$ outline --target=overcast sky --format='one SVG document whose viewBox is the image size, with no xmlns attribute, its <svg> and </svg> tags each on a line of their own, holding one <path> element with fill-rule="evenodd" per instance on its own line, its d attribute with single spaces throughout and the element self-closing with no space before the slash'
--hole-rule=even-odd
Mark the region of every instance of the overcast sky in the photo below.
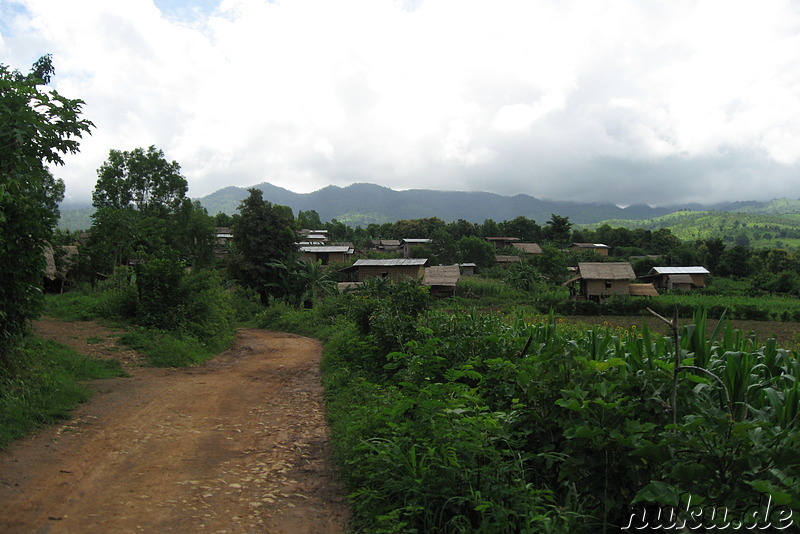
<svg viewBox="0 0 800 534">
<path fill-rule="evenodd" d="M 800 197 L 800 3 L 796 0 L 666 0 L 281 0 L 0 0 L 0 62 L 26 72 L 39 56 L 52 52 L 56 73 L 52 84 L 62 95 L 85 100 L 85 115 L 97 128 L 55 174 L 66 181 L 68 199 L 88 198 L 110 149 L 128 150 L 155 145 L 180 164 L 195 199 L 228 185 L 251 186 L 265 181 L 300 193 L 365 181 L 393 188 L 489 191 L 505 195 L 524 193 L 543 199 L 674 205 L 684 203 Z"/>
</svg>

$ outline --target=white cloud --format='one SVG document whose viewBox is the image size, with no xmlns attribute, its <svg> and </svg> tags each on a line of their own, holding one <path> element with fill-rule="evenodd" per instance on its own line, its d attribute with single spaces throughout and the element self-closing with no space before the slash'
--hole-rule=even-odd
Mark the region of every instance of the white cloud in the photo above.
<svg viewBox="0 0 800 534">
<path fill-rule="evenodd" d="M 795 4 L 778 0 L 750 1 L 677 0 L 669 3 L 644 3 L 633 0 L 338 0 L 220 0 L 130 0 L 123 2 L 40 0 L 7 1 L 0 10 L 0 62 L 25 70 L 41 54 L 52 52 L 57 72 L 55 86 L 62 94 L 86 100 L 85 114 L 98 128 L 57 174 L 67 181 L 68 195 L 87 197 L 108 150 L 155 145 L 180 163 L 195 197 L 228 185 L 249 186 L 266 180 L 295 191 L 309 191 L 331 184 L 369 181 L 393 187 L 480 189 L 506 194 L 526 193 L 545 198 L 662 204 L 689 201 L 704 183 L 703 201 L 799 196 L 794 182 L 800 162 L 800 16 Z"/>
</svg>

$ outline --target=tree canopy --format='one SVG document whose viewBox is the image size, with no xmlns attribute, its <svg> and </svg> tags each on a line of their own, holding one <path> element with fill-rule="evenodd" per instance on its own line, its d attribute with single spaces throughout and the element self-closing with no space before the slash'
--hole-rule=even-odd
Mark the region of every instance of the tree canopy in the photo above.
<svg viewBox="0 0 800 534">
<path fill-rule="evenodd" d="M 45 55 L 35 62 L 29 74 L 25 75 L 0 63 L 0 229 L 0 276 L 4 280 L 0 287 L 0 367 L 4 364 L 7 352 L 25 331 L 27 321 L 35 317 L 39 310 L 41 277 L 45 262 L 43 247 L 51 235 L 58 218 L 58 202 L 63 198 L 64 186 L 47 168 L 47 164 L 63 165 L 63 155 L 79 152 L 79 139 L 93 127 L 92 121 L 80 118 L 84 101 L 64 97 L 54 90 L 46 87 L 55 72 L 50 55 Z"/>
<path fill-rule="evenodd" d="M 240 203 L 239 216 L 235 221 L 233 229 L 234 239 L 234 253 L 229 264 L 232 276 L 259 293 L 262 302 L 266 303 L 270 295 L 285 297 L 279 264 L 288 264 L 295 254 L 297 237 L 294 231 L 295 222 L 291 209 L 287 207 L 273 204 L 263 199 L 263 192 L 258 189 L 250 188 L 248 197 Z"/>
<path fill-rule="evenodd" d="M 146 214 L 165 212 L 170 213 L 176 211 L 186 197 L 189 182 L 180 174 L 180 166 L 176 161 L 168 162 L 165 157 L 163 151 L 151 145 L 146 151 L 142 147 L 129 151 L 110 150 L 109 157 L 98 170 L 98 178 L 93 195 L 93 205 L 99 209 L 104 208 L 123 209 L 134 208 Z"/>
</svg>

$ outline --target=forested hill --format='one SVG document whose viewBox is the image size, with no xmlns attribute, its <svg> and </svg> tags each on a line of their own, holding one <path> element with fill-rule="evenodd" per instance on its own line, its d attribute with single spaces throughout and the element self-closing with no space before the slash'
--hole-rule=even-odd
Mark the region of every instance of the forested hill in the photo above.
<svg viewBox="0 0 800 534">
<path fill-rule="evenodd" d="M 463 219 L 477 224 L 489 219 L 497 221 L 512 220 L 520 215 L 543 224 L 554 214 L 567 217 L 575 224 L 599 224 L 607 222 L 612 226 L 636 226 L 635 221 L 646 220 L 657 227 L 671 226 L 669 218 L 674 212 L 695 214 L 709 211 L 780 215 L 791 213 L 800 214 L 800 201 L 781 199 L 768 202 L 741 202 L 710 206 L 694 205 L 652 208 L 646 205 L 634 205 L 624 208 L 608 203 L 579 203 L 541 200 L 528 195 L 505 196 L 484 192 L 417 190 L 398 191 L 372 184 L 361 183 L 345 187 L 329 186 L 311 193 L 295 193 L 268 183 L 255 186 L 264 192 L 264 199 L 276 204 L 291 207 L 295 215 L 300 211 L 316 210 L 322 221 L 337 220 L 351 226 L 365 226 L 371 223 L 383 223 L 406 219 L 437 217 L 447 222 Z M 230 186 L 198 199 L 211 215 L 218 213 L 234 214 L 240 203 L 247 195 L 247 188 Z M 59 227 L 73 230 L 86 229 L 91 225 L 91 208 L 78 210 L 63 210 Z"/>
<path fill-rule="evenodd" d="M 371 223 L 383 223 L 406 219 L 437 217 L 448 222 L 462 219 L 477 223 L 490 219 L 497 221 L 509 220 L 522 216 L 543 223 L 554 213 L 578 223 L 591 223 L 609 219 L 634 219 L 651 218 L 670 213 L 673 209 L 632 206 L 624 209 L 612 204 L 599 204 L 547 201 L 527 195 L 504 196 L 485 192 L 414 190 L 398 191 L 372 184 L 361 183 L 345 187 L 329 186 L 314 192 L 305 194 L 295 193 L 268 183 L 263 183 L 255 187 L 264 191 L 264 198 L 270 202 L 291 207 L 296 215 L 299 211 L 315 210 L 323 221 L 337 220 L 352 226 L 365 226 Z M 246 188 L 228 187 L 198 199 L 211 215 L 220 212 L 233 214 L 241 201 L 247 196 Z"/>
</svg>

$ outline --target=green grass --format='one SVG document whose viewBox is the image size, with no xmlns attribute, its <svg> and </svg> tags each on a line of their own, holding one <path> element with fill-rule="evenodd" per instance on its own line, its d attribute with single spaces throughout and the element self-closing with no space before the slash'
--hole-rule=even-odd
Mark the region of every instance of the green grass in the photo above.
<svg viewBox="0 0 800 534">
<path fill-rule="evenodd" d="M 0 371 L 0 449 L 5 448 L 11 442 L 28 434 L 37 427 L 67 418 L 75 407 L 89 398 L 89 389 L 81 382 L 86 380 L 126 376 L 118 362 L 110 360 L 99 360 L 87 358 L 71 349 L 53 341 L 30 337 L 12 355 L 10 368 Z"/>
<path fill-rule="evenodd" d="M 190 336 L 174 334 L 170 332 L 141 328 L 136 328 L 124 334 L 119 338 L 120 342 L 144 354 L 148 359 L 151 366 L 158 367 L 182 367 L 194 365 L 204 362 L 229 347 L 233 339 L 233 335 L 215 340 L 214 344 L 205 344 Z"/>
</svg>

